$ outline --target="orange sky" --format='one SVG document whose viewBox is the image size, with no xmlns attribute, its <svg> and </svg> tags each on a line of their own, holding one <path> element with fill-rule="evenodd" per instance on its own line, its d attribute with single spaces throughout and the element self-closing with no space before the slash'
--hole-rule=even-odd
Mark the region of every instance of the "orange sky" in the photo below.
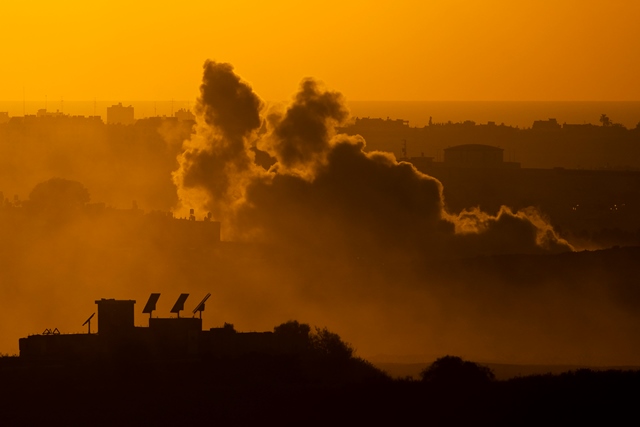
<svg viewBox="0 0 640 427">
<path fill-rule="evenodd" d="M 27 100 L 92 100 L 187 100 L 195 98 L 205 58 L 231 63 L 265 100 L 288 100 L 303 76 L 315 76 L 354 100 L 640 100 L 640 2 L 629 0 L 596 1 L 592 0 L 457 0 L 334 1 L 312 2 L 288 1 L 170 1 L 62 1 L 9 2 L 3 5 L 0 33 L 4 53 L 0 69 L 0 100 L 22 100 L 23 90 Z"/>
</svg>

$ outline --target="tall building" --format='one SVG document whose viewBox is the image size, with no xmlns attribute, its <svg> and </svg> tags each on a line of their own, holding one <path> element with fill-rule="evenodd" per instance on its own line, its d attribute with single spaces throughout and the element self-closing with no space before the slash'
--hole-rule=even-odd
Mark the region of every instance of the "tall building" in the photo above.
<svg viewBox="0 0 640 427">
<path fill-rule="evenodd" d="M 55 111 L 57 112 L 49 112 L 45 109 L 39 109 L 37 112 L 37 116 L 38 118 L 47 117 L 66 117 L 63 113 L 58 110 Z"/>
<path fill-rule="evenodd" d="M 135 123 L 134 114 L 134 109 L 130 104 L 128 107 L 124 107 L 121 102 L 117 104 L 107 108 L 107 124 L 117 124 L 130 125 Z"/>
<path fill-rule="evenodd" d="M 174 117 L 175 117 L 180 121 L 195 121 L 195 116 L 190 110 L 184 109 L 180 109 L 174 113 Z"/>
</svg>

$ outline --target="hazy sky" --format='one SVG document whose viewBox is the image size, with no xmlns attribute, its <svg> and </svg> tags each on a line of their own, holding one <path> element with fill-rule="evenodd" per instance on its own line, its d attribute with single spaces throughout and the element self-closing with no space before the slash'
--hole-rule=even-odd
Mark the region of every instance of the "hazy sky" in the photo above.
<svg viewBox="0 0 640 427">
<path fill-rule="evenodd" d="M 640 100 L 640 2 L 629 0 L 596 1 L 592 0 L 445 0 L 345 1 L 302 2 L 293 0 L 224 2 L 218 1 L 62 1 L 6 2 L 3 6 L 0 31 L 4 54 L 0 66 L 0 100 L 22 100 L 23 92 L 27 100 L 73 100 L 100 99 L 145 100 L 195 99 L 205 58 L 230 63 L 267 100 L 288 100 L 302 78 L 313 75 L 351 100 Z"/>
</svg>

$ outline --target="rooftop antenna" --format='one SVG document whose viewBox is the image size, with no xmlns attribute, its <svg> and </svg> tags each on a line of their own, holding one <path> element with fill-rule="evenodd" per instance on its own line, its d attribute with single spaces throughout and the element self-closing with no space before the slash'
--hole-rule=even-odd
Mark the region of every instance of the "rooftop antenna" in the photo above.
<svg viewBox="0 0 640 427">
<path fill-rule="evenodd" d="M 182 293 L 174 305 L 170 312 L 172 313 L 176 313 L 178 318 L 180 317 L 179 312 L 184 309 L 184 304 L 189 295 L 190 294 Z"/>
<path fill-rule="evenodd" d="M 88 325 L 88 334 L 91 334 L 91 320 L 95 315 L 95 311 L 83 324 L 82 326 Z"/>
<path fill-rule="evenodd" d="M 205 309 L 205 303 L 211 295 L 212 294 L 208 293 L 206 295 L 201 302 L 197 305 L 193 311 L 194 317 L 197 311 L 198 313 L 199 311 L 199 316 L 201 320 L 202 318 L 202 313 Z"/>
<path fill-rule="evenodd" d="M 142 312 L 144 313 L 148 313 L 150 318 L 152 317 L 152 312 L 157 309 L 156 308 L 156 304 L 160 296 L 160 293 L 151 293 L 151 294 Z"/>
</svg>

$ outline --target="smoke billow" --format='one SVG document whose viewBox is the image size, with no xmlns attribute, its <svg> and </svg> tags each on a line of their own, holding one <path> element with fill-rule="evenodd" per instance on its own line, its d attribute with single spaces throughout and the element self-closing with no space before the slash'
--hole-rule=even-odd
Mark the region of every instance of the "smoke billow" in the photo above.
<svg viewBox="0 0 640 427">
<path fill-rule="evenodd" d="M 216 218 L 225 217 L 234 204 L 243 199 L 243 188 L 248 180 L 256 174 L 257 167 L 253 161 L 253 155 L 247 148 L 251 137 L 261 125 L 260 111 L 263 105 L 259 97 L 253 93 L 250 87 L 235 74 L 231 65 L 207 61 L 204 66 L 203 83 L 200 88 L 201 94 L 196 111 L 204 122 L 199 123 L 197 133 L 186 143 L 185 150 L 179 158 L 180 168 L 174 175 L 174 181 L 178 187 L 178 193 L 183 209 L 196 208 L 213 213 Z"/>
<path fill-rule="evenodd" d="M 337 134 L 335 128 L 349 118 L 343 97 L 311 79 L 305 79 L 288 107 L 276 112 L 268 112 L 248 84 L 235 75 L 230 65 L 207 61 L 198 109 L 202 118 L 196 134 L 185 144 L 179 168 L 174 175 L 182 207 L 211 212 L 222 223 L 223 239 L 253 243 L 235 255 L 244 266 L 220 281 L 218 293 L 240 296 L 224 303 L 239 308 L 231 314 L 253 325 L 267 319 L 294 318 L 335 329 L 369 355 L 377 352 L 437 354 L 442 351 L 469 357 L 517 362 L 568 361 L 593 362 L 634 360 L 635 346 L 628 343 L 637 321 L 611 335 L 598 325 L 598 319 L 587 318 L 594 309 L 615 320 L 636 316 L 619 307 L 595 278 L 595 269 L 579 260 L 575 265 L 556 263 L 544 255 L 573 251 L 571 246 L 557 235 L 547 220 L 533 209 L 515 211 L 503 206 L 495 216 L 477 209 L 448 212 L 441 183 L 388 153 L 366 151 L 363 137 Z M 273 164 L 267 169 L 256 165 L 255 152 L 270 155 Z M 581 340 L 568 338 L 578 332 Z"/>
<path fill-rule="evenodd" d="M 287 171 L 296 170 L 305 177 L 311 166 L 322 164 L 330 148 L 330 142 L 335 133 L 335 126 L 342 124 L 348 118 L 348 111 L 340 93 L 323 90 L 317 82 L 311 79 L 306 79 L 302 82 L 300 90 L 291 106 L 287 110 L 285 115 L 273 114 L 268 118 L 272 128 L 271 136 L 261 146 L 277 159 L 280 170 Z"/>
<path fill-rule="evenodd" d="M 103 297 L 145 300 L 150 292 L 162 292 L 158 315 L 167 316 L 174 297 L 183 292 L 215 295 L 207 303 L 206 328 L 233 321 L 238 330 L 267 330 L 292 318 L 336 331 L 365 357 L 381 353 L 429 355 L 432 359 L 447 353 L 477 360 L 535 363 L 640 364 L 638 275 L 639 250 L 614 249 L 597 253 L 571 252 L 571 246 L 557 235 L 544 216 L 532 209 L 514 211 L 504 206 L 494 215 L 476 208 L 453 213 L 447 206 L 441 183 L 385 152 L 367 151 L 364 137 L 338 134 L 335 129 L 349 118 L 343 97 L 311 79 L 304 80 L 289 106 L 274 113 L 228 65 L 209 61 L 205 65 L 195 134 L 190 126 L 174 126 L 162 132 L 173 139 L 160 142 L 157 127 L 143 121 L 131 128 L 106 126 L 109 151 L 86 151 L 104 163 L 76 160 L 85 169 L 113 168 L 86 182 L 75 168 L 51 175 L 69 179 L 45 181 L 36 187 L 21 209 L 6 201 L 0 212 L 0 277 L 7 285 L 0 290 L 4 302 L 0 326 L 0 349 L 17 347 L 17 338 L 53 326 L 64 332 L 78 330 L 93 308 L 92 301 Z M 171 169 L 180 204 L 174 212 L 183 217 L 192 207 L 199 217 L 209 211 L 221 224 L 224 244 L 187 231 L 192 224 L 157 212 L 144 215 L 135 203 L 131 209 L 114 209 L 99 204 L 89 205 L 85 188 L 91 192 L 91 200 L 104 201 L 104 189 L 115 182 L 118 198 L 135 199 L 135 187 L 145 188 L 141 205 L 161 208 L 175 203 L 175 190 L 168 178 Z M 18 151 L 20 144 L 3 144 L 25 159 L 39 150 Z M 142 147 L 121 135 L 143 135 Z M 137 309 L 136 314 L 141 325 L 148 321 Z M 97 196 L 92 191 L 97 182 L 102 186 Z M 41 164 L 25 161 L 26 168 Z"/>
<path fill-rule="evenodd" d="M 328 90 L 312 79 L 304 79 L 289 108 L 282 112 L 269 114 L 260 135 L 262 103 L 247 84 L 234 74 L 231 65 L 207 61 L 205 67 L 198 109 L 204 120 L 197 133 L 187 144 L 176 178 L 182 205 L 210 211 L 221 221 L 227 237 L 260 239 L 288 244 L 302 241 L 322 246 L 387 251 L 392 248 L 406 252 L 425 254 L 443 253 L 458 254 L 560 251 L 571 249 L 567 242 L 561 240 L 541 217 L 533 212 L 513 212 L 504 207 L 495 218 L 477 210 L 454 214 L 446 213 L 440 182 L 419 172 L 408 163 L 397 162 L 391 153 L 364 152 L 365 142 L 362 138 L 336 134 L 335 129 L 349 117 L 342 94 Z M 267 173 L 253 163 L 252 145 L 266 152 L 277 161 Z M 197 190 L 201 197 L 190 197 Z"/>
</svg>

